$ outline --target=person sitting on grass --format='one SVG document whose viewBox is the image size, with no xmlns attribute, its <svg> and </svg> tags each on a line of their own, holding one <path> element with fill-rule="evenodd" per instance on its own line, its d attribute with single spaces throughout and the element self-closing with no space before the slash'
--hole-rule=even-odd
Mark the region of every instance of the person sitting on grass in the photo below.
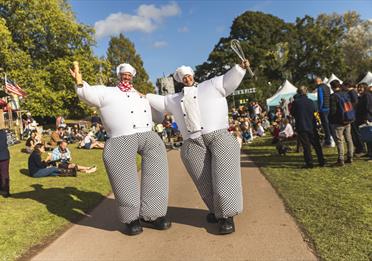
<svg viewBox="0 0 372 261">
<path fill-rule="evenodd" d="M 71 160 L 71 153 L 67 146 L 69 146 L 68 145 L 67 141 L 63 140 L 58 143 L 58 147 L 57 147 L 53 150 L 51 160 L 57 162 L 55 161 L 60 161 L 59 165 L 58 163 L 58 168 L 65 169 L 75 169 L 78 171 L 85 173 L 92 173 L 96 171 L 97 169 L 95 166 L 89 167 L 78 165 L 70 162 Z"/>
<path fill-rule="evenodd" d="M 39 143 L 34 146 L 34 150 L 29 157 L 28 162 L 29 175 L 36 178 L 41 177 L 52 176 L 56 176 L 60 175 L 61 172 L 62 171 L 55 167 L 50 165 L 50 162 L 51 156 L 49 153 L 47 158 L 43 161 L 41 155 L 45 152 L 45 148 L 43 144 Z"/>
<path fill-rule="evenodd" d="M 107 140 L 108 138 L 107 132 L 106 131 L 103 125 L 102 125 L 98 123 L 96 125 L 97 132 L 96 130 L 95 136 L 98 141 L 103 141 L 103 142 Z"/>
<path fill-rule="evenodd" d="M 234 138 L 235 136 L 239 144 L 240 148 L 242 148 L 243 139 L 242 138 L 241 130 L 239 126 L 236 126 L 235 129 L 232 134 L 233 134 Z"/>
<path fill-rule="evenodd" d="M 273 137 L 271 144 L 275 144 L 279 141 L 279 137 L 280 129 L 279 125 L 277 121 L 274 121 L 272 124 L 271 133 Z"/>
<path fill-rule="evenodd" d="M 257 136 L 261 137 L 264 136 L 265 136 L 265 131 L 260 121 L 258 121 L 256 127 L 257 130 L 256 131 Z"/>
<path fill-rule="evenodd" d="M 64 135 L 64 128 L 62 127 L 58 127 L 56 131 L 52 132 L 50 139 L 49 145 L 53 147 L 56 147 L 58 142 L 62 140 Z"/>
<path fill-rule="evenodd" d="M 37 131 L 36 130 L 32 130 L 31 133 L 30 137 L 27 139 L 25 144 L 26 148 L 25 149 L 26 153 L 31 154 L 33 152 L 34 148 L 34 146 L 38 143 L 36 139 L 37 133 Z"/>
<path fill-rule="evenodd" d="M 82 141 L 81 141 L 79 146 L 80 148 L 89 149 L 95 149 L 93 148 L 103 149 L 104 147 L 104 143 L 97 141 L 94 137 L 94 136 L 93 132 L 89 132 L 89 134 L 88 132 Z"/>
<path fill-rule="evenodd" d="M 284 119 L 283 123 L 284 125 L 284 129 L 280 132 L 279 133 L 279 138 L 283 139 L 287 139 L 292 137 L 294 134 L 293 128 L 291 124 L 290 124 L 288 119 L 286 119 L 288 118 Z"/>
</svg>

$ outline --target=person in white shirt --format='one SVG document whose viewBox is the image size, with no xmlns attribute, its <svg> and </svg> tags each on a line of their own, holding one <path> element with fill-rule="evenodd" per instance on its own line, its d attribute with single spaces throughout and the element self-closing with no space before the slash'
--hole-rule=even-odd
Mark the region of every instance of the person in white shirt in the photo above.
<svg viewBox="0 0 372 261">
<path fill-rule="evenodd" d="M 265 136 L 265 131 L 261 123 L 262 122 L 257 122 L 257 132 L 256 130 L 257 136 L 261 137 L 264 136 Z"/>
<path fill-rule="evenodd" d="M 294 134 L 294 132 L 292 126 L 289 122 L 288 119 L 284 119 L 283 124 L 284 122 L 284 129 L 280 132 L 279 133 L 279 138 L 289 138 L 293 136 Z"/>
<path fill-rule="evenodd" d="M 228 234 L 236 231 L 232 217 L 242 212 L 243 206 L 243 201 L 240 168 L 240 147 L 237 140 L 228 130 L 228 108 L 226 98 L 238 87 L 244 76 L 249 62 L 244 60 L 240 66 L 236 65 L 225 74 L 200 83 L 194 81 L 194 72 L 190 67 L 182 66 L 177 69 L 174 75 L 175 80 L 185 85 L 182 92 L 176 94 L 164 96 L 147 94 L 147 98 L 154 109 L 160 112 L 169 112 L 174 116 L 184 140 L 181 150 L 181 156 L 184 164 L 195 184 L 202 198 L 210 212 L 207 216 L 207 221 L 211 223 L 219 223 L 219 234 Z"/>
<path fill-rule="evenodd" d="M 257 103 L 255 103 L 253 107 L 254 110 L 257 117 L 259 117 L 261 115 L 262 111 L 262 110 L 261 106 Z"/>
<path fill-rule="evenodd" d="M 168 203 L 168 166 L 165 146 L 161 139 L 152 129 L 152 121 L 151 108 L 147 99 L 133 87 L 132 80 L 137 71 L 129 64 L 125 63 L 117 66 L 117 74 L 120 81 L 116 87 L 92 86 L 85 82 L 80 86 L 81 77 L 76 64 L 74 71 L 70 70 L 71 74 L 75 79 L 77 84 L 76 91 L 80 99 L 93 106 L 99 108 L 102 122 L 107 131 L 109 138 L 104 145 L 103 157 L 105 165 L 118 207 L 120 221 L 125 224 L 123 233 L 130 235 L 136 235 L 143 231 L 142 226 L 163 230 L 168 229 L 172 224 L 166 216 Z M 142 157 L 142 174 L 140 182 L 137 175 L 136 156 L 138 152 Z"/>
</svg>

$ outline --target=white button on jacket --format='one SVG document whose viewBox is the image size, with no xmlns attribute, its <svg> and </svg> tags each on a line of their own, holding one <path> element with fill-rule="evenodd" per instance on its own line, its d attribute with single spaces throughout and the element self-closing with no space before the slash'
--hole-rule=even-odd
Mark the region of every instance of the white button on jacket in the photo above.
<svg viewBox="0 0 372 261">
<path fill-rule="evenodd" d="M 245 74 L 246 70 L 242 69 L 239 65 L 236 65 L 222 76 L 218 76 L 198 84 L 197 87 L 197 99 L 199 107 L 201 119 L 201 131 L 189 132 L 185 120 L 186 114 L 181 102 L 183 98 L 183 92 L 171 95 L 163 96 L 152 94 L 147 94 L 146 96 L 149 101 L 151 106 L 156 110 L 160 112 L 170 112 L 174 117 L 184 139 L 192 138 L 193 139 L 198 137 L 203 134 L 207 134 L 216 130 L 228 128 L 228 108 L 226 98 L 229 95 L 238 87 Z"/>
<path fill-rule="evenodd" d="M 145 97 L 140 96 L 136 90 L 125 92 L 116 87 L 108 87 L 100 85 L 98 86 L 91 86 L 85 82 L 82 88 L 76 87 L 76 91 L 80 99 L 92 106 L 97 107 L 100 111 L 102 122 L 110 138 L 111 137 L 116 137 L 125 135 L 129 135 L 142 132 L 151 131 L 152 127 L 152 121 L 151 108 L 148 101 Z"/>
</svg>

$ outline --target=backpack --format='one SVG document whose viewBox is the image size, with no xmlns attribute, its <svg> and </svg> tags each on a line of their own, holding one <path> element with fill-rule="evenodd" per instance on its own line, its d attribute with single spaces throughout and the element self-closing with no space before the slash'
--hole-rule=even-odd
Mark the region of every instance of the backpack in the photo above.
<svg viewBox="0 0 372 261">
<path fill-rule="evenodd" d="M 341 112 L 342 120 L 345 123 L 349 123 L 354 121 L 355 119 L 355 111 L 353 107 L 352 103 L 348 94 L 344 93 L 335 93 L 338 99 L 338 104 L 337 104 L 340 111 Z"/>
</svg>

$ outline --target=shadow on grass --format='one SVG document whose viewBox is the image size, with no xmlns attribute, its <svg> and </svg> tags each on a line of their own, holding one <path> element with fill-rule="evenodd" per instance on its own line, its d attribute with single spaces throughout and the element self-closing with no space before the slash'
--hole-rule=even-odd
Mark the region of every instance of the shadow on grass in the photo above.
<svg viewBox="0 0 372 261">
<path fill-rule="evenodd" d="M 27 169 L 20 169 L 20 171 L 19 172 L 24 175 L 30 177 L 29 172 L 29 170 Z"/>
<path fill-rule="evenodd" d="M 17 199 L 31 199 L 45 205 L 50 213 L 63 218 L 73 223 L 77 223 L 79 221 L 84 217 L 86 217 L 88 212 L 91 210 L 89 206 L 96 206 L 104 197 L 100 193 L 94 192 L 90 192 L 82 191 L 74 187 L 56 188 L 43 188 L 43 185 L 38 184 L 34 184 L 30 186 L 34 189 L 33 190 L 17 193 L 12 194 L 12 198 Z"/>
<path fill-rule="evenodd" d="M 271 144 L 270 139 L 264 139 L 260 141 L 251 145 L 246 146 L 242 151 L 242 156 L 241 163 L 241 167 L 250 167 L 249 159 L 253 161 L 257 167 L 282 168 L 297 169 L 301 168 L 304 164 L 303 154 L 295 152 L 296 145 L 296 141 L 290 141 L 285 143 L 286 146 L 290 146 L 291 151 L 284 155 L 279 155 L 276 149 L 276 144 Z M 317 161 L 316 157 L 314 157 L 314 161 Z"/>
<path fill-rule="evenodd" d="M 263 139 L 253 144 L 243 147 L 242 152 L 242 167 L 250 167 L 251 165 L 248 160 L 253 160 L 257 167 L 279 168 L 296 169 L 302 169 L 305 163 L 304 159 L 303 152 L 295 152 L 296 145 L 295 141 L 287 142 L 286 145 L 293 149 L 284 156 L 279 155 L 276 149 L 276 144 L 271 144 L 269 139 Z M 323 149 L 324 156 L 326 161 L 326 167 L 332 167 L 332 165 L 337 159 L 337 153 L 334 148 L 330 149 Z M 314 148 L 312 146 L 312 153 L 314 165 L 316 167 L 318 163 L 318 160 L 315 154 Z"/>
</svg>

